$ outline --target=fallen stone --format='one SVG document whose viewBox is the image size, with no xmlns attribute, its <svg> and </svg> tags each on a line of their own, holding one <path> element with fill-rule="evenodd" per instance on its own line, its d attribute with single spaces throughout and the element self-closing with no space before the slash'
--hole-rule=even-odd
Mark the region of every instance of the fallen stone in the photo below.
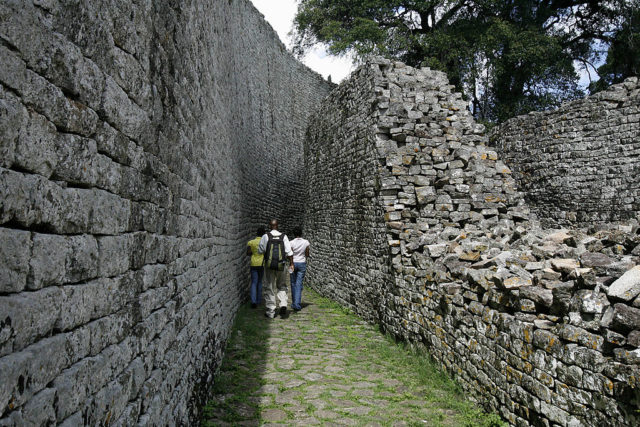
<svg viewBox="0 0 640 427">
<path fill-rule="evenodd" d="M 466 262 L 459 260 L 457 255 L 453 254 L 449 254 L 442 259 L 442 262 L 446 267 L 453 277 L 459 277 L 463 276 L 466 269 L 468 265 Z"/>
<path fill-rule="evenodd" d="M 635 347 L 640 347 L 640 330 L 635 330 L 631 332 L 630 332 L 627 337 L 627 343 Z"/>
<path fill-rule="evenodd" d="M 591 272 L 593 270 L 590 268 L 576 268 L 570 272 L 568 278 L 571 279 L 577 279 Z"/>
<path fill-rule="evenodd" d="M 505 280 L 511 276 L 511 273 L 507 269 L 503 268 L 498 268 L 496 271 L 486 270 L 486 277 L 496 285 L 503 288 L 503 284 Z"/>
<path fill-rule="evenodd" d="M 604 247 L 604 246 L 601 240 L 591 236 L 583 240 L 582 243 L 588 251 L 592 252 L 593 253 L 599 253 Z"/>
<path fill-rule="evenodd" d="M 532 246 L 532 253 L 539 259 L 544 259 L 553 257 L 557 256 L 561 253 L 561 249 L 560 245 L 554 244 L 551 242 L 547 242 L 543 245 L 536 245 Z"/>
<path fill-rule="evenodd" d="M 480 285 L 483 289 L 487 290 L 493 286 L 493 281 L 492 283 L 491 277 L 493 277 L 493 272 L 486 270 L 467 269 L 467 279 L 471 284 Z"/>
<path fill-rule="evenodd" d="M 480 252 L 470 251 L 462 253 L 459 257 L 459 259 L 463 261 L 469 261 L 473 262 L 477 261 L 480 257 Z"/>
<path fill-rule="evenodd" d="M 549 260 L 551 265 L 554 270 L 559 272 L 568 274 L 573 270 L 580 267 L 579 263 L 575 259 L 567 258 L 557 258 Z"/>
<path fill-rule="evenodd" d="M 640 329 L 640 309 L 634 308 L 622 303 L 614 304 L 614 311 L 611 325 L 614 330 L 621 332 L 627 332 L 633 330 Z"/>
<path fill-rule="evenodd" d="M 485 260 L 472 264 L 472 268 L 487 268 L 496 266 L 499 267 L 505 267 L 507 261 L 514 255 L 509 251 L 505 251 Z"/>
<path fill-rule="evenodd" d="M 505 289 L 509 290 L 516 289 L 533 285 L 530 279 L 526 279 L 516 276 L 514 277 L 510 277 L 501 282 L 496 283 Z"/>
<path fill-rule="evenodd" d="M 441 256 L 445 254 L 447 250 L 447 244 L 436 244 L 432 245 L 429 245 L 425 246 L 429 254 L 432 258 L 436 258 Z"/>
<path fill-rule="evenodd" d="M 560 231 L 547 235 L 544 240 L 553 242 L 557 244 L 560 244 L 562 243 L 567 239 L 572 237 L 564 230 L 560 230 Z"/>
<path fill-rule="evenodd" d="M 562 278 L 562 274 L 550 268 L 546 268 L 542 270 L 542 275 L 541 273 L 540 279 L 550 281 L 557 281 L 561 279 Z"/>
<path fill-rule="evenodd" d="M 604 274 L 609 275 L 615 278 L 617 278 L 621 276 L 630 269 L 634 267 L 636 263 L 633 259 L 634 257 L 626 256 L 609 266 L 605 267 L 603 271 L 598 274 Z"/>
<path fill-rule="evenodd" d="M 527 262 L 527 263 L 524 268 L 525 270 L 530 271 L 542 270 L 544 267 L 544 262 Z"/>
<path fill-rule="evenodd" d="M 607 293 L 608 296 L 626 301 L 630 301 L 631 300 L 640 294 L 640 266 L 636 266 L 626 272 L 609 286 Z"/>
<path fill-rule="evenodd" d="M 580 258 L 582 266 L 583 267 L 595 268 L 600 267 L 606 267 L 611 265 L 616 261 L 610 257 L 605 254 L 597 252 L 585 252 Z"/>
<path fill-rule="evenodd" d="M 553 294 L 552 290 L 548 289 L 538 286 L 529 286 L 527 287 L 523 287 L 520 290 L 520 295 L 521 297 L 529 299 L 533 301 L 538 305 L 545 307 L 551 307 L 553 302 Z"/>
</svg>

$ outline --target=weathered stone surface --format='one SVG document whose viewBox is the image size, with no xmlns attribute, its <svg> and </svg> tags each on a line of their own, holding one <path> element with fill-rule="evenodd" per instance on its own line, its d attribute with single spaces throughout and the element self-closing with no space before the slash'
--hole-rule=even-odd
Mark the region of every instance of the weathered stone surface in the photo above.
<svg viewBox="0 0 640 427">
<path fill-rule="evenodd" d="M 546 240 L 559 244 L 563 242 L 572 237 L 565 231 L 567 230 L 560 230 L 560 231 L 550 234 L 545 237 L 545 241 Z"/>
<path fill-rule="evenodd" d="M 580 305 L 580 310 L 582 313 L 597 314 L 603 313 L 605 309 L 610 305 L 607 299 L 604 294 L 598 293 L 591 291 L 579 291 L 576 296 Z"/>
<path fill-rule="evenodd" d="M 585 252 L 581 257 L 581 263 L 583 267 L 607 267 L 613 264 L 615 260 L 605 254 L 598 252 Z"/>
<path fill-rule="evenodd" d="M 429 245 L 425 247 L 428 251 L 429 255 L 433 258 L 437 258 L 445 254 L 447 250 L 447 245 L 445 244 L 438 244 L 434 245 Z"/>
<path fill-rule="evenodd" d="M 315 255 L 307 278 L 314 286 L 396 336 L 427 345 L 436 359 L 457 376 L 465 389 L 513 423 L 575 425 L 595 420 L 627 425 L 638 421 L 633 402 L 638 354 L 632 347 L 640 328 L 635 285 L 621 285 L 622 275 L 637 263 L 637 222 L 603 228 L 588 237 L 585 230 L 541 230 L 527 203 L 547 222 L 598 224 L 637 216 L 637 187 L 638 80 L 630 80 L 600 95 L 547 112 L 514 119 L 499 127 L 491 142 L 442 73 L 373 58 L 325 99 L 307 129 L 309 117 L 331 86 L 293 60 L 247 0 L 182 5 L 179 11 L 168 1 L 109 4 L 46 2 L 0 4 L 0 228 L 0 424 L 187 424 L 201 398 L 193 386 L 216 370 L 236 307 L 245 293 L 245 243 L 254 227 L 275 215 L 285 228 L 304 222 Z M 591 394 L 605 396 L 592 403 Z"/>
<path fill-rule="evenodd" d="M 578 261 L 574 259 L 551 259 L 550 263 L 554 270 L 564 273 L 569 273 L 575 269 L 580 267 Z"/>
<path fill-rule="evenodd" d="M 532 209 L 543 221 L 566 226 L 598 224 L 636 218 L 640 199 L 640 175 L 636 172 L 640 164 L 640 157 L 634 154 L 638 149 L 636 137 L 640 131 L 640 122 L 635 118 L 638 110 L 638 82 L 629 81 L 614 86 L 594 96 L 567 103 L 557 110 L 533 113 L 511 119 L 492 130 L 491 138 L 502 158 L 511 169 L 520 189 L 526 193 Z"/>
<path fill-rule="evenodd" d="M 634 308 L 621 303 L 619 303 L 614 305 L 614 309 L 612 321 L 612 328 L 618 330 L 627 332 L 631 330 L 640 329 L 640 309 Z"/>
<path fill-rule="evenodd" d="M 30 233 L 25 231 L 0 228 L 0 293 L 18 292 L 23 290 L 26 286 L 29 269 L 29 258 L 31 254 L 31 237 Z"/>
<path fill-rule="evenodd" d="M 524 279 L 520 277 L 515 276 L 511 277 L 501 280 L 495 281 L 498 285 L 508 290 L 514 289 L 518 289 L 523 287 L 527 287 L 531 285 L 531 280 L 527 279 Z"/>
<path fill-rule="evenodd" d="M 0 189 L 0 425 L 183 425 L 197 423 L 197 412 L 210 387 L 204 386 L 219 364 L 236 309 L 246 295 L 246 244 L 256 227 L 277 216 L 286 232 L 303 221 L 303 138 L 310 114 L 333 86 L 292 57 L 248 0 L 186 4 L 177 9 L 168 0 L 139 3 L 0 2 Z M 416 203 L 414 189 L 408 189 L 407 203 Z"/>
<path fill-rule="evenodd" d="M 509 174 L 518 175 L 522 171 L 500 161 L 501 154 L 486 147 L 487 138 L 447 87 L 445 76 L 427 69 L 418 70 L 381 59 L 373 59 L 333 92 L 315 116 L 306 140 L 307 198 L 306 229 L 316 245 L 314 263 L 308 270 L 308 280 L 315 288 L 402 339 L 427 345 L 431 355 L 456 376 L 466 390 L 515 425 L 587 425 L 605 422 L 623 425 L 637 422 L 630 396 L 614 400 L 614 389 L 627 387 L 621 373 L 635 368 L 635 357 L 625 336 L 636 329 L 631 303 L 612 307 L 606 289 L 633 264 L 634 226 L 611 225 L 595 231 L 578 229 L 542 230 Z M 549 196 L 536 212 L 551 212 L 555 221 L 570 224 L 576 220 L 602 222 L 619 214 L 592 204 L 566 211 L 566 198 L 557 202 Z M 523 135 L 518 127 L 500 128 L 510 138 L 526 139 L 538 153 L 546 154 L 535 141 L 537 129 Z M 553 193 L 549 187 L 533 191 L 528 187 L 526 196 Z M 526 130 L 537 116 L 518 118 Z M 567 182 L 594 172 L 578 169 Z M 593 185 L 581 187 L 579 197 L 592 193 Z M 399 110 L 389 107 L 393 103 L 416 106 Z M 638 94 L 627 95 L 634 108 L 638 104 Z M 417 109 L 423 113 L 419 118 L 402 113 Z M 602 402 L 593 403 L 592 395 L 602 396 Z M 628 203 L 635 197 L 630 184 Z M 532 174 L 540 166 L 531 162 Z"/>
<path fill-rule="evenodd" d="M 636 266 L 626 272 L 619 278 L 610 285 L 607 291 L 608 296 L 626 301 L 630 301 L 640 294 L 640 266 Z"/>
<path fill-rule="evenodd" d="M 544 307 L 551 307 L 553 303 L 553 295 L 552 290 L 537 286 L 528 286 L 520 289 L 520 296 L 526 298 L 527 298 Z"/>
<path fill-rule="evenodd" d="M 640 347 L 640 330 L 633 330 L 627 337 L 627 343 L 635 347 Z"/>
</svg>

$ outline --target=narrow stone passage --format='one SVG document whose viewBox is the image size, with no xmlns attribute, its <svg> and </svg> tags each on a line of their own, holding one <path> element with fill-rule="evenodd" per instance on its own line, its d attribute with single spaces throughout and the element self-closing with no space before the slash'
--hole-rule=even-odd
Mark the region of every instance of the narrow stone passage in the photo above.
<svg viewBox="0 0 640 427">
<path fill-rule="evenodd" d="M 310 290 L 305 288 L 303 296 L 304 309 L 285 318 L 265 319 L 263 310 L 244 306 L 240 309 L 220 372 L 213 386 L 214 397 L 204 409 L 203 426 L 247 425 L 424 425 L 435 426 L 500 425 L 499 418 L 481 413 L 461 395 L 458 387 L 431 363 L 428 358 L 393 342 L 375 328 Z"/>
</svg>

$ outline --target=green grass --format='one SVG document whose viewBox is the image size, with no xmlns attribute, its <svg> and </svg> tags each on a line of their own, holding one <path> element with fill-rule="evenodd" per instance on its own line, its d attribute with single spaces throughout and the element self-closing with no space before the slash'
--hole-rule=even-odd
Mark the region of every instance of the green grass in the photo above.
<svg viewBox="0 0 640 427">
<path fill-rule="evenodd" d="M 297 322 L 295 318 L 270 322 L 264 318 L 262 310 L 252 310 L 244 305 L 238 313 L 221 368 L 212 385 L 213 397 L 203 409 L 203 426 L 246 423 L 257 425 L 270 420 L 263 419 L 264 410 L 275 409 L 284 411 L 286 418 L 279 422 L 296 425 L 301 416 L 312 416 L 321 422 L 336 422 L 332 417 L 324 418 L 320 415 L 335 413 L 342 419 L 348 418 L 360 425 L 378 424 L 390 425 L 395 421 L 403 420 L 411 425 L 492 427 L 505 425 L 496 414 L 485 414 L 465 398 L 460 387 L 425 353 L 381 334 L 374 326 L 365 324 L 347 309 L 306 289 L 303 300 L 313 303 L 305 322 Z M 323 375 L 320 381 L 309 381 L 288 390 L 286 382 L 316 368 Z M 270 355 L 268 341 L 272 336 L 284 340 L 274 345 L 282 354 Z M 291 395 L 289 403 L 276 403 L 275 397 L 287 392 Z M 361 407 L 370 413 L 359 415 L 351 413 L 353 407 Z M 290 340 L 299 330 L 305 331 L 304 339 Z M 341 349 L 339 364 L 334 366 L 334 353 Z M 282 361 L 292 359 L 291 367 L 282 367 Z M 363 388 L 352 387 L 360 382 Z M 316 406 L 322 401 L 322 411 Z M 264 386 L 261 394 L 258 389 Z"/>
<path fill-rule="evenodd" d="M 404 383 L 415 390 L 420 390 L 421 396 L 443 408 L 457 412 L 455 417 L 459 425 L 466 426 L 496 427 L 508 425 L 496 414 L 489 414 L 482 411 L 464 397 L 461 387 L 446 374 L 425 351 L 418 350 L 404 342 L 399 342 L 387 334 L 382 341 L 374 340 L 364 342 L 368 354 L 377 356 L 368 359 L 375 359 L 377 363 L 385 363 L 393 367 L 396 374 L 395 378 Z M 357 330 L 353 325 L 354 318 L 360 320 L 348 309 L 330 300 L 321 297 L 319 305 L 329 313 L 342 315 L 340 325 L 345 326 L 347 330 L 334 328 L 324 331 L 326 335 L 338 338 L 342 337 L 351 340 L 359 338 Z M 417 397 L 407 392 L 401 395 L 390 396 L 389 400 L 396 402 L 402 402 Z M 371 328 L 368 332 L 370 337 L 381 336 L 379 332 Z M 432 425 L 441 424 L 441 419 L 434 419 Z M 381 391 L 385 391 L 381 386 Z"/>
</svg>

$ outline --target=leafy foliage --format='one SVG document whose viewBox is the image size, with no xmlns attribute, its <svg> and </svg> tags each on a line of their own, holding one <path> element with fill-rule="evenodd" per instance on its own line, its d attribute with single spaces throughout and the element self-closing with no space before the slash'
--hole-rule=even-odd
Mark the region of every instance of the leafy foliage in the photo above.
<svg viewBox="0 0 640 427">
<path fill-rule="evenodd" d="M 601 79 L 591 85 L 590 89 L 593 91 L 601 90 L 612 84 L 621 82 L 627 77 L 640 75 L 640 1 L 637 1 L 633 4 L 628 6 L 625 11 L 621 15 L 622 22 L 619 29 L 612 38 L 608 51 L 606 61 L 598 70 Z"/>
<path fill-rule="evenodd" d="M 609 44 L 616 33 L 622 47 L 615 52 L 626 52 L 628 36 L 621 31 L 620 14 L 622 10 L 633 9 L 635 0 L 596 1 L 592 0 L 301 0 L 295 20 L 295 52 L 301 54 L 317 43 L 325 44 L 332 54 L 355 53 L 360 61 L 372 54 L 398 59 L 412 66 L 428 66 L 446 72 L 451 82 L 472 102 L 474 114 L 480 119 L 499 121 L 536 109 L 548 108 L 581 95 L 573 61 L 589 64 L 600 59 L 596 41 Z M 617 65 L 612 65 L 617 71 L 621 68 Z"/>
</svg>

